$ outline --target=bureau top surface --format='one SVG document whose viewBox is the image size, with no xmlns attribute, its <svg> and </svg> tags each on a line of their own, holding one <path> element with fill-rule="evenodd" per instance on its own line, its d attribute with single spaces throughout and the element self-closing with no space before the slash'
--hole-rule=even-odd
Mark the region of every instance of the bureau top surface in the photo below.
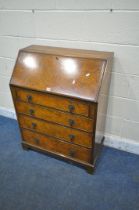
<svg viewBox="0 0 139 210">
<path fill-rule="evenodd" d="M 18 57 L 16 62 L 10 84 L 13 85 L 26 88 L 33 90 L 41 91 L 59 95 L 81 99 L 89 101 L 96 101 L 101 84 L 103 79 L 103 75 L 107 65 L 107 61 L 113 57 L 113 53 L 107 52 L 103 52 L 84 50 L 71 49 L 51 47 L 40 46 L 34 45 L 35 46 L 30 46 L 19 51 Z"/>
</svg>

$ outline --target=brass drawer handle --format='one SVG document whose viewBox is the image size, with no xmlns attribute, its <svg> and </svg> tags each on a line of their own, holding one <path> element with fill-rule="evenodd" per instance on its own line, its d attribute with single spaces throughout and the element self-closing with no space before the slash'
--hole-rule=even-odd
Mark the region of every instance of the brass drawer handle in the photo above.
<svg viewBox="0 0 139 210">
<path fill-rule="evenodd" d="M 39 145 L 40 143 L 39 139 L 35 138 L 36 139 L 33 139 L 35 144 Z"/>
<path fill-rule="evenodd" d="M 36 129 L 37 125 L 36 123 L 32 123 L 32 128 L 35 129 Z"/>
<path fill-rule="evenodd" d="M 74 120 L 70 119 L 67 121 L 69 121 L 69 125 L 72 126 L 75 124 Z"/>
<path fill-rule="evenodd" d="M 72 105 L 69 105 L 68 108 L 70 113 L 71 111 L 71 114 L 74 110 L 76 108 Z"/>
<path fill-rule="evenodd" d="M 69 137 L 70 141 L 73 141 L 75 137 L 73 134 L 70 134 Z"/>
<path fill-rule="evenodd" d="M 33 109 L 29 109 L 29 113 L 30 115 L 34 115 L 35 111 Z"/>
<path fill-rule="evenodd" d="M 69 151 L 69 156 L 74 157 L 75 157 L 76 153 L 76 151 L 72 149 Z"/>
<path fill-rule="evenodd" d="M 32 101 L 32 96 L 30 95 L 27 96 L 27 101 L 30 102 Z"/>
</svg>

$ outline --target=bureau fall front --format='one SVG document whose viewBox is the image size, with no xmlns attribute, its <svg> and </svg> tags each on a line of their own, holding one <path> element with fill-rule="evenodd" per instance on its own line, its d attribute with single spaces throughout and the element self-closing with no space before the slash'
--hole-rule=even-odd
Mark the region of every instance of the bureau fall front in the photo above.
<svg viewBox="0 0 139 210">
<path fill-rule="evenodd" d="M 33 45 L 19 51 L 17 59 L 11 79 L 10 84 L 13 100 L 22 137 L 22 145 L 24 149 L 33 149 L 37 151 L 41 151 L 45 153 L 77 164 L 84 167 L 90 172 L 94 170 L 97 154 L 97 148 L 104 138 L 105 126 L 105 121 L 107 109 L 108 95 L 112 63 L 113 53 L 109 52 L 99 52 L 95 51 L 71 49 L 42 46 Z"/>
</svg>

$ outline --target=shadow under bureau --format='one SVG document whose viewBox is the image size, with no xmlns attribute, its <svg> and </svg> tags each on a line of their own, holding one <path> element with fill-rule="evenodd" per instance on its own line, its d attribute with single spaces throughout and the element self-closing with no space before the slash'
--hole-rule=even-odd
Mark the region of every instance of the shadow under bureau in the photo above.
<svg viewBox="0 0 139 210">
<path fill-rule="evenodd" d="M 22 137 L 22 146 L 26 149 L 33 149 L 65 159 L 78 164 L 84 167 L 90 172 L 92 172 L 94 168 L 97 154 L 97 148 L 104 138 L 105 124 L 109 88 L 112 63 L 113 53 L 109 52 L 99 52 L 95 51 L 71 49 L 42 46 L 33 45 L 19 51 L 17 59 L 11 79 L 10 86 Z"/>
</svg>

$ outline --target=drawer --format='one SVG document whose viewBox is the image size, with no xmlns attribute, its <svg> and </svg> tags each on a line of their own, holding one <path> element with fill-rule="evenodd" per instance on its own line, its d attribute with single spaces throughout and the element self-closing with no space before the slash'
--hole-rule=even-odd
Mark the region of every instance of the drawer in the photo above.
<svg viewBox="0 0 139 210">
<path fill-rule="evenodd" d="M 58 139 L 42 135 L 43 134 L 38 134 L 34 132 L 29 131 L 25 129 L 22 129 L 22 133 L 24 141 L 34 146 L 39 147 L 51 152 L 51 151 L 55 153 L 60 153 L 63 157 L 63 155 L 69 157 L 90 163 L 91 161 L 91 149 L 86 149 L 88 148 L 81 147 L 77 145 L 70 144 L 66 142 L 58 140 Z"/>
<path fill-rule="evenodd" d="M 16 108 L 18 113 L 22 113 L 28 115 L 45 120 L 56 123 L 64 125 L 70 127 L 83 130 L 90 132 L 94 131 L 93 130 L 93 120 L 86 117 L 81 116 L 64 112 L 54 109 L 41 106 L 40 106 L 33 104 L 16 101 Z"/>
<path fill-rule="evenodd" d="M 19 114 L 18 118 L 19 120 L 20 126 L 23 128 L 34 130 L 34 131 L 42 133 L 46 135 L 55 137 L 70 142 L 87 147 L 92 147 L 92 135 L 93 134 L 82 131 L 62 126 L 57 124 L 51 123 L 41 120 L 40 120 L 23 115 Z"/>
<path fill-rule="evenodd" d="M 84 102 L 73 99 L 66 98 L 50 94 L 37 92 L 20 89 L 17 89 L 16 94 L 17 99 L 22 101 L 31 103 L 40 105 L 57 109 L 72 113 L 80 114 L 81 115 L 88 116 L 89 114 L 89 104 Z"/>
</svg>

